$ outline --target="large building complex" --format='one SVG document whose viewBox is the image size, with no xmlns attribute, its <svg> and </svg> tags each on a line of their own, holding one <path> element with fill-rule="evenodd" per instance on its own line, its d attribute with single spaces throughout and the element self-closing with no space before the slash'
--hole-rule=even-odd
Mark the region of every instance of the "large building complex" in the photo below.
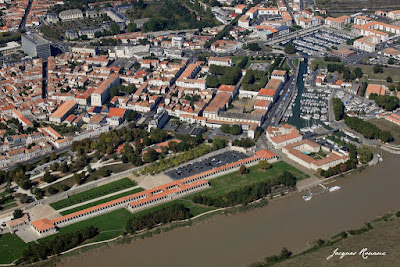
<svg viewBox="0 0 400 267">
<path fill-rule="evenodd" d="M 51 54 L 50 42 L 45 39 L 39 35 L 35 33 L 27 33 L 29 34 L 22 35 L 21 39 L 22 43 L 22 50 L 31 57 L 47 58 L 52 55 Z"/>
</svg>

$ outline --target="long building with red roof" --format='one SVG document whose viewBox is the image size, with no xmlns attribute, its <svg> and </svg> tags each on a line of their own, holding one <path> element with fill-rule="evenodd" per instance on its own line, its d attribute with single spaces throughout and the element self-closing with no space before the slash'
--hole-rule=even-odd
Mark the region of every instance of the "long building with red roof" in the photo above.
<svg viewBox="0 0 400 267">
<path fill-rule="evenodd" d="M 164 202 L 172 200 L 183 196 L 209 187 L 207 179 L 211 179 L 218 176 L 238 170 L 243 165 L 254 165 L 261 160 L 267 160 L 271 162 L 277 161 L 277 156 L 273 153 L 267 150 L 257 151 L 254 156 L 200 173 L 180 180 L 171 182 L 157 187 L 123 197 L 104 203 L 79 211 L 52 219 L 45 218 L 31 222 L 31 226 L 38 235 L 41 236 L 55 233 L 57 228 L 71 224 L 122 208 L 128 208 L 132 213 L 142 209 Z"/>
</svg>

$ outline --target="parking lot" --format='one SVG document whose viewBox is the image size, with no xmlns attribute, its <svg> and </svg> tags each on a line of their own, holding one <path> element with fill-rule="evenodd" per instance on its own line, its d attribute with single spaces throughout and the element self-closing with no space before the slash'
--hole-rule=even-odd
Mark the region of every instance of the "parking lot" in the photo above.
<svg viewBox="0 0 400 267">
<path fill-rule="evenodd" d="M 320 29 L 305 35 L 297 38 L 292 41 L 298 50 L 306 54 L 311 55 L 318 53 L 322 53 L 327 51 L 327 49 L 331 49 L 332 47 L 336 47 L 343 43 L 352 38 L 350 35 L 344 34 L 333 30 L 327 29 Z"/>
<path fill-rule="evenodd" d="M 346 112 L 365 113 L 365 116 L 373 116 L 377 113 L 381 112 L 380 108 L 374 105 L 369 101 L 365 99 L 358 97 L 355 96 L 347 92 L 341 91 L 337 91 L 335 98 L 336 97 L 340 99 L 341 99 L 344 104 Z"/>
<path fill-rule="evenodd" d="M 252 63 L 249 67 L 249 69 L 261 71 L 267 71 L 268 68 L 270 64 L 268 63 Z"/>
<path fill-rule="evenodd" d="M 165 173 L 166 175 L 175 180 L 182 179 L 206 171 L 243 159 L 249 157 L 245 154 L 240 152 L 234 151 L 229 151 L 220 154 L 192 164 L 188 164 L 183 167 L 181 167 L 172 170 Z"/>
</svg>

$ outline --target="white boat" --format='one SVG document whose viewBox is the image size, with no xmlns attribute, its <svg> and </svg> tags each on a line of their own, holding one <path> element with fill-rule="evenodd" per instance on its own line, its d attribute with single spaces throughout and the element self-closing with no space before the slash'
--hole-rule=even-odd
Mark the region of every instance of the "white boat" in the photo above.
<svg viewBox="0 0 400 267">
<path fill-rule="evenodd" d="M 329 192 L 339 191 L 338 190 L 342 188 L 339 186 L 334 186 L 330 188 L 329 187 Z"/>
<path fill-rule="evenodd" d="M 312 195 L 303 195 L 303 199 L 306 201 L 308 201 L 312 199 Z"/>
</svg>

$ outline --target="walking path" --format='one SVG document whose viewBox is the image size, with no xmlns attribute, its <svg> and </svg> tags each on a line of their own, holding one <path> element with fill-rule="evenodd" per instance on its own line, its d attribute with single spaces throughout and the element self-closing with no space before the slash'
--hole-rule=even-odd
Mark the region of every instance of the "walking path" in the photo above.
<svg viewBox="0 0 400 267">
<path fill-rule="evenodd" d="M 117 164 L 121 164 L 123 162 L 114 162 L 110 163 L 108 162 L 113 160 L 111 159 L 103 162 L 100 160 L 95 163 L 91 163 L 90 165 L 92 169 L 98 169 L 105 166 L 113 165 Z M 41 189 L 60 182 L 69 178 L 73 177 L 74 173 L 72 173 L 70 174 L 65 176 L 54 181 L 55 182 L 48 183 L 44 183 L 39 186 Z M 87 166 L 86 166 L 82 170 L 75 172 L 79 174 L 87 171 Z M 45 174 L 43 173 L 42 173 L 40 174 L 35 176 L 34 179 Z"/>
<path fill-rule="evenodd" d="M 75 208 L 98 201 L 104 199 L 130 191 L 137 188 L 139 188 L 141 187 L 137 185 L 137 186 L 130 187 L 119 191 L 117 192 L 111 193 L 100 197 L 83 202 L 70 206 L 58 210 L 56 211 L 60 213 L 74 208 Z"/>
</svg>

